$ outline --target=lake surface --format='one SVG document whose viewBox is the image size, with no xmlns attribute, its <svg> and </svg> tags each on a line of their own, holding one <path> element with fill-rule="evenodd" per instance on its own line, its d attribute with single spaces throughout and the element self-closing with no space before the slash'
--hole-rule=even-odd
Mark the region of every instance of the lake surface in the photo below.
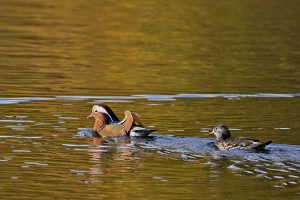
<svg viewBox="0 0 300 200">
<path fill-rule="evenodd" d="M 300 12 L 300 4 L 296 1 L 204 1 L 182 0 L 166 1 L 98 1 L 0 0 L 0 195 L 1 199 L 218 199 L 300 199 L 300 137 L 299 133 L 300 103 Z M 146 126 L 158 130 L 150 138 L 113 138 L 102 143 L 87 136 L 94 121 L 86 119 L 93 104 L 106 103 L 122 118 L 124 109 L 140 113 Z M 212 145 L 213 139 L 206 134 L 218 123 L 228 124 L 234 136 L 244 136 L 274 141 L 264 152 L 229 151 L 225 152 L 215 150 Z"/>
</svg>

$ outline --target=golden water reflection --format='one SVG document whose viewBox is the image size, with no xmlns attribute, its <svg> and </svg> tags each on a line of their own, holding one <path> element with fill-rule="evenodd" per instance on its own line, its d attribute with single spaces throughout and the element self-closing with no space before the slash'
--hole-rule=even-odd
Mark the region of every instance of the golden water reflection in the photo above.
<svg viewBox="0 0 300 200">
<path fill-rule="evenodd" d="M 132 199 L 245 199 L 249 198 L 278 199 L 296 199 L 299 195 L 299 111 L 299 18 L 299 2 L 291 0 L 284 1 L 250 0 L 239 1 L 171 0 L 126 1 L 96 0 L 85 1 L 13 0 L 0 0 L 0 154 L 0 199 L 66 199 Z M 85 119 L 93 104 L 104 102 L 109 104 L 120 117 L 125 109 L 140 113 L 145 124 L 156 129 L 164 142 L 154 149 L 143 141 L 135 143 L 125 140 L 115 142 L 89 141 L 74 136 L 80 129 L 92 127 L 92 122 Z M 236 129 L 233 133 L 237 136 L 244 135 L 265 140 L 271 139 L 276 145 L 269 154 L 222 155 L 210 149 L 202 150 L 207 131 L 217 123 L 224 123 Z M 284 145 L 281 150 L 287 151 L 288 158 L 280 158 L 280 144 Z M 193 149 L 188 152 L 182 150 L 182 146 Z M 146 95 L 142 94 L 160 94 L 164 96 Z M 259 94 L 252 96 L 238 94 Z M 2 97 L 23 97 L 6 99 Z"/>
<path fill-rule="evenodd" d="M 163 94 L 186 93 L 245 93 L 260 92 L 291 93 L 299 91 L 298 69 L 299 45 L 298 24 L 299 14 L 295 1 L 286 1 L 283 7 L 280 2 L 256 1 L 227 1 L 223 2 L 189 1 L 122 1 L 117 3 L 113 1 L 46 1 L 13 1 L 3 0 L 1 4 L 0 42 L 1 86 L 4 96 L 17 96 L 82 95 L 107 95 L 152 93 Z"/>
</svg>

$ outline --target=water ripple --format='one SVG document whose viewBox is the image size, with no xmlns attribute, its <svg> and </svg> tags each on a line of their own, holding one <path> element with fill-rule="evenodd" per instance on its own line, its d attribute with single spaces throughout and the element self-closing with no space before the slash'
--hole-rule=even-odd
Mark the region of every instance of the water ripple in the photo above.
<svg viewBox="0 0 300 200">
<path fill-rule="evenodd" d="M 0 122 L 7 123 L 32 123 L 35 121 L 29 120 L 8 120 L 4 119 L 6 120 L 0 120 Z"/>
<path fill-rule="evenodd" d="M 54 100 L 54 98 L 50 98 L 38 97 L 17 97 L 15 98 L 0 98 L 0 104 L 15 104 L 24 102 L 39 101 L 49 101 Z"/>
<path fill-rule="evenodd" d="M 40 139 L 44 137 L 40 136 L 26 136 L 12 135 L 0 135 L 0 138 L 5 138 L 3 139 L 8 138 L 24 139 Z"/>
<path fill-rule="evenodd" d="M 12 152 L 17 153 L 30 153 L 32 151 L 30 150 L 23 150 L 19 149 L 21 150 L 12 150 Z"/>
<path fill-rule="evenodd" d="M 114 102 L 131 102 L 137 99 L 145 99 L 149 101 L 173 101 L 177 99 L 192 99 L 215 98 L 235 99 L 246 98 L 288 98 L 299 97 L 300 93 L 290 93 L 285 94 L 271 93 L 244 94 L 239 94 L 221 93 L 219 94 L 178 94 L 172 95 L 150 94 L 138 94 L 127 96 L 58 96 L 46 98 L 44 97 L 26 97 L 4 98 L 5 97 L 0 98 L 0 104 L 14 104 L 26 102 L 37 101 L 45 101 L 66 100 L 70 100 L 74 101 L 83 100 L 95 100 L 91 103 L 95 104 L 97 103 Z"/>
<path fill-rule="evenodd" d="M 48 164 L 47 163 L 33 162 L 24 162 L 24 164 L 31 165 L 44 166 L 48 166 Z"/>
</svg>

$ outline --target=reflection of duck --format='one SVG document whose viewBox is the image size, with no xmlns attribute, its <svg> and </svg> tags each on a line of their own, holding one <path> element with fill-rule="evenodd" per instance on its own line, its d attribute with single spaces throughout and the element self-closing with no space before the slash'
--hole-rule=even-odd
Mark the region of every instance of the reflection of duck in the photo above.
<svg viewBox="0 0 300 200">
<path fill-rule="evenodd" d="M 231 137 L 230 131 L 229 130 L 227 126 L 221 124 L 213 128 L 212 132 L 209 134 L 213 134 L 216 136 L 216 140 L 215 145 L 221 150 L 241 149 L 246 149 L 251 150 L 249 149 L 258 150 L 263 150 L 268 144 L 272 143 L 272 141 L 264 142 L 265 143 L 258 141 L 260 140 L 251 139 L 243 137 Z"/>
<path fill-rule="evenodd" d="M 95 120 L 94 126 L 93 130 L 98 133 L 101 137 L 120 136 L 126 136 L 124 135 L 133 136 L 148 136 L 151 132 L 156 131 L 150 129 L 144 128 L 143 124 L 140 117 L 137 113 L 133 112 L 127 111 L 124 112 L 125 117 L 121 122 L 115 114 L 107 105 L 103 104 L 99 105 L 96 105 L 92 107 L 92 113 L 87 117 L 90 118 L 94 118 Z"/>
</svg>

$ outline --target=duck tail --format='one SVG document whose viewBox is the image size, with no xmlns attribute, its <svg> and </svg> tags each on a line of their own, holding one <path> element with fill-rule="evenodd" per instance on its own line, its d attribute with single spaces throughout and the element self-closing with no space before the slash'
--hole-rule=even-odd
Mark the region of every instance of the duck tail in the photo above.
<svg viewBox="0 0 300 200">
<path fill-rule="evenodd" d="M 145 127 L 134 126 L 130 131 L 129 135 L 131 136 L 146 137 L 151 133 L 157 131 L 153 129 L 143 128 Z"/>
<path fill-rule="evenodd" d="M 262 150 L 268 145 L 272 143 L 272 141 L 268 141 L 264 143 L 262 143 L 258 145 L 253 148 L 254 149 L 258 151 Z"/>
<path fill-rule="evenodd" d="M 154 129 L 150 129 L 151 134 L 152 132 L 156 132 L 158 130 Z"/>
</svg>

